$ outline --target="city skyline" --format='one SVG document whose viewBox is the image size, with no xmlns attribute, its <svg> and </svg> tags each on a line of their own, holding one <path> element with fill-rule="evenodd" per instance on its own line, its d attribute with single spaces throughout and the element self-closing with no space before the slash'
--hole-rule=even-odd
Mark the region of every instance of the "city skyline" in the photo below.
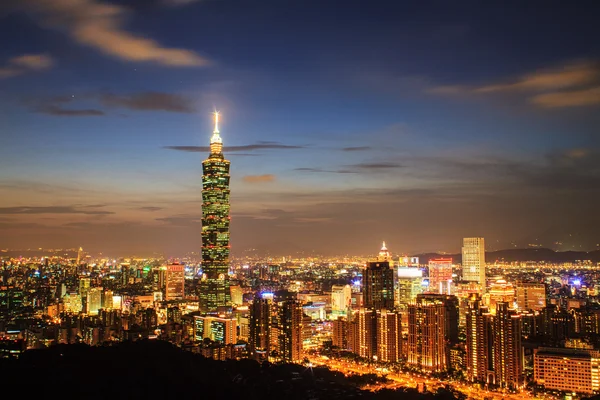
<svg viewBox="0 0 600 400">
<path fill-rule="evenodd" d="M 231 239 L 233 256 L 251 248 L 283 255 L 300 251 L 327 254 L 370 254 L 374 244 L 386 239 L 396 255 L 440 251 L 458 254 L 464 237 L 484 237 L 490 250 L 535 245 L 564 250 L 595 250 L 599 245 L 598 216 L 592 201 L 600 182 L 598 122 L 600 47 L 590 39 L 597 33 L 591 12 L 582 13 L 576 6 L 544 2 L 544 6 L 523 5 L 505 11 L 500 4 L 484 9 L 431 2 L 437 7 L 411 6 L 379 2 L 366 8 L 360 1 L 345 2 L 343 9 L 335 4 L 219 1 L 52 1 L 10 1 L 0 10 L 3 38 L 19 33 L 20 39 L 0 48 L 1 116 L 4 143 L 0 151 L 0 244 L 3 248 L 60 247 L 127 254 L 156 252 L 174 256 L 200 250 L 201 161 L 208 148 L 211 110 L 222 110 L 228 138 L 224 150 L 232 162 Z"/>
</svg>

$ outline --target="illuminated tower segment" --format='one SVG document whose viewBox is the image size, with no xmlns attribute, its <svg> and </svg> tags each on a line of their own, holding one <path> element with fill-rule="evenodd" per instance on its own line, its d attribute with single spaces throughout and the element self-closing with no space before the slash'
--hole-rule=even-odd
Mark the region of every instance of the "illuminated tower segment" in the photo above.
<svg viewBox="0 0 600 400">
<path fill-rule="evenodd" d="M 230 308 L 231 301 L 228 274 L 230 246 L 230 236 L 229 232 L 230 220 L 230 197 L 229 180 L 230 162 L 223 157 L 222 150 L 222 140 L 218 130 L 219 113 L 215 112 L 215 126 L 210 145 L 210 155 L 202 164 L 203 169 L 202 184 L 202 266 L 203 274 L 199 289 L 200 311 L 211 313 L 225 311 Z"/>
</svg>

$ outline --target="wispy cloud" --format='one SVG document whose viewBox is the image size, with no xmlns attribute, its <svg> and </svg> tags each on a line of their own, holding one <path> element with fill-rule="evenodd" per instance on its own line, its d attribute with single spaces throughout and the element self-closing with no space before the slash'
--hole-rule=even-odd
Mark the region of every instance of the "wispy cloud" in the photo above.
<svg viewBox="0 0 600 400">
<path fill-rule="evenodd" d="M 393 169 L 402 168 L 403 166 L 397 163 L 383 162 L 376 162 L 372 163 L 360 163 L 347 166 L 350 168 L 361 170 L 376 170 Z"/>
<path fill-rule="evenodd" d="M 193 106 L 191 100 L 183 96 L 176 94 L 156 92 L 143 92 L 140 93 L 120 95 L 114 94 L 105 94 L 100 96 L 101 102 L 107 106 L 120 107 L 133 110 L 146 111 L 162 111 L 186 113 L 191 113 L 195 111 Z"/>
<path fill-rule="evenodd" d="M 88 209 L 84 207 L 70 206 L 20 206 L 16 207 L 0 207 L 0 214 L 9 215 L 38 214 L 75 214 L 98 215 L 105 215 L 114 214 L 114 212 L 102 210 L 90 209 L 88 208 L 99 208 L 97 207 L 87 207 Z"/>
<path fill-rule="evenodd" d="M 164 47 L 154 40 L 133 34 L 123 28 L 124 21 L 128 15 L 128 9 L 119 5 L 102 2 L 98 0 L 21 0 L 17 5 L 36 16 L 46 26 L 67 32 L 72 39 L 81 44 L 92 47 L 106 54 L 126 61 L 153 62 L 167 66 L 179 67 L 202 66 L 209 64 L 208 60 L 193 51 L 184 49 Z"/>
<path fill-rule="evenodd" d="M 327 173 L 350 174 L 366 173 L 378 171 L 392 170 L 394 169 L 403 168 L 404 166 L 400 164 L 387 162 L 375 162 L 371 163 L 361 163 L 346 165 L 338 169 L 329 169 L 310 167 L 300 167 L 293 170 L 300 171 L 316 173 Z"/>
<path fill-rule="evenodd" d="M 276 178 L 275 175 L 269 174 L 266 174 L 262 175 L 248 175 L 243 177 L 242 180 L 247 183 L 266 183 L 275 181 Z"/>
<path fill-rule="evenodd" d="M 534 96 L 530 99 L 531 102 L 539 106 L 548 108 L 571 107 L 595 105 L 600 104 L 600 86 L 581 90 L 552 93 L 547 93 Z"/>
<path fill-rule="evenodd" d="M 512 82 L 483 86 L 472 89 L 477 93 L 488 93 L 505 91 L 524 90 L 542 91 L 569 88 L 587 84 L 596 80 L 599 75 L 598 65 L 590 62 L 583 62 L 568 64 L 556 68 L 540 70 L 526 75 Z"/>
<path fill-rule="evenodd" d="M 104 116 L 106 112 L 96 109 L 68 109 L 54 104 L 48 104 L 40 107 L 35 110 L 40 113 L 45 114 L 56 116 L 70 117 L 93 116 Z"/>
<path fill-rule="evenodd" d="M 184 6 L 194 3 L 199 2 L 204 0 L 162 0 L 162 4 L 175 7 Z"/>
<path fill-rule="evenodd" d="M 236 146 L 226 146 L 225 151 L 228 152 L 238 152 L 260 150 L 279 149 L 283 150 L 298 149 L 302 149 L 308 146 L 296 145 L 287 145 L 275 142 L 259 142 L 255 144 Z M 205 152 L 210 151 L 209 146 L 165 146 L 164 148 L 166 149 L 189 152 Z"/>
<path fill-rule="evenodd" d="M 163 207 L 153 206 L 144 206 L 142 207 L 138 207 L 137 210 L 143 211 L 154 212 L 159 211 L 164 209 Z"/>
<path fill-rule="evenodd" d="M 138 111 L 160 111 L 184 113 L 190 113 L 194 112 L 193 102 L 188 98 L 179 94 L 159 92 L 141 92 L 137 93 L 122 94 L 104 93 L 97 94 L 93 93 L 85 93 L 81 95 L 56 96 L 51 98 L 28 100 L 25 103 L 32 106 L 34 111 L 45 114 L 59 116 L 102 116 L 107 113 L 100 106 Z M 95 108 L 76 109 L 70 107 L 85 101 L 87 105 L 91 104 L 99 107 Z"/>
<path fill-rule="evenodd" d="M 454 96 L 467 95 L 525 93 L 530 103 L 546 108 L 574 107 L 600 104 L 600 65 L 595 62 L 582 62 L 570 63 L 557 67 L 538 70 L 511 81 L 478 86 L 460 85 L 452 85 L 430 86 L 424 90 L 428 93 L 438 95 Z"/>
<path fill-rule="evenodd" d="M 358 146 L 354 147 L 345 147 L 340 150 L 347 152 L 362 151 L 370 150 L 372 148 L 368 146 Z"/>
<path fill-rule="evenodd" d="M 24 74 L 25 73 L 35 71 L 39 71 L 51 68 L 54 64 L 54 60 L 49 55 L 43 54 L 26 54 L 10 58 L 4 66 L 0 68 L 0 79 L 4 78 L 8 78 Z"/>
</svg>

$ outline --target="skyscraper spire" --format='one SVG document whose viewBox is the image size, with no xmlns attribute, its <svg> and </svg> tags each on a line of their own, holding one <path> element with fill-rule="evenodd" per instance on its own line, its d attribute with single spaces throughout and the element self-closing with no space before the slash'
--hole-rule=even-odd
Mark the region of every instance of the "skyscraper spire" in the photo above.
<svg viewBox="0 0 600 400">
<path fill-rule="evenodd" d="M 219 117 L 220 115 L 218 111 L 216 111 L 213 113 L 215 117 L 215 122 L 213 134 L 210 143 L 211 155 L 221 155 L 222 151 L 222 139 L 220 136 L 218 127 Z"/>
<path fill-rule="evenodd" d="M 213 113 L 215 116 L 215 125 L 213 133 L 219 133 L 218 125 L 219 119 L 219 113 L 220 112 L 216 111 Z"/>
<path fill-rule="evenodd" d="M 379 253 L 378 258 L 378 259 L 383 261 L 385 260 L 389 260 L 391 257 L 390 253 L 387 248 L 384 240 L 382 246 L 382 247 Z"/>
</svg>

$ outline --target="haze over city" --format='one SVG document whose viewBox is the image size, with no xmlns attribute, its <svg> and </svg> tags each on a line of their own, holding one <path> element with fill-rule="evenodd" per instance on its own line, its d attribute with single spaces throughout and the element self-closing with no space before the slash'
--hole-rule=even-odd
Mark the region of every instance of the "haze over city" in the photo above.
<svg viewBox="0 0 600 400">
<path fill-rule="evenodd" d="M 488 251 L 533 245 L 562 250 L 598 250 L 600 214 L 594 201 L 600 188 L 599 137 L 600 74 L 596 2 L 533 2 L 517 3 L 437 2 L 291 1 L 186 1 L 14 0 L 0 5 L 0 86 L 0 245 L 4 248 L 74 248 L 123 254 L 163 252 L 170 256 L 200 250 L 202 161 L 208 155 L 215 108 L 220 111 L 224 155 L 231 161 L 231 252 L 238 256 L 250 248 L 280 256 L 301 251 L 328 255 L 373 253 L 383 239 L 394 253 L 459 252 L 463 237 L 485 237 Z"/>
</svg>

